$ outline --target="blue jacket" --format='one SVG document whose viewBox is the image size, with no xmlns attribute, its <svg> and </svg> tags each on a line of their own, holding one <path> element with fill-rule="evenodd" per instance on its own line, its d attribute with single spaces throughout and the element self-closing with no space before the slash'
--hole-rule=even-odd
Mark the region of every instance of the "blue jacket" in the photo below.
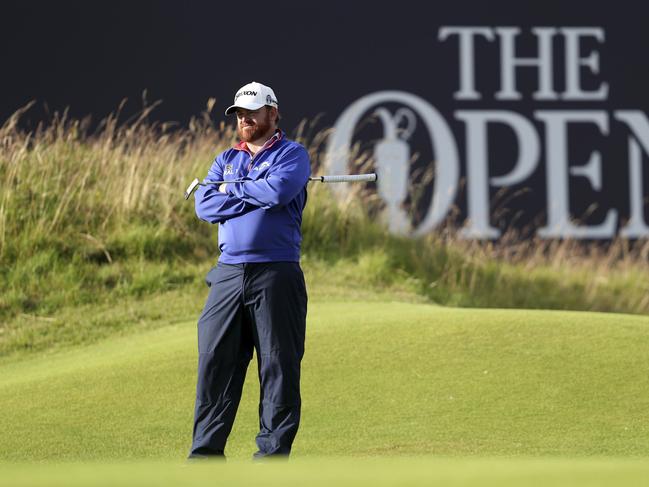
<svg viewBox="0 0 649 487">
<path fill-rule="evenodd" d="M 225 180 L 246 179 L 246 183 L 228 183 L 226 194 L 218 192 L 218 185 L 199 186 L 195 193 L 195 208 L 197 216 L 204 221 L 219 224 L 218 240 L 221 253 L 219 261 L 227 264 L 282 261 L 298 262 L 300 257 L 302 212 L 307 200 L 306 184 L 310 175 L 310 163 L 308 153 L 302 145 L 284 138 L 279 130 L 254 157 L 242 143 L 218 155 L 212 165 L 204 182 Z"/>
</svg>

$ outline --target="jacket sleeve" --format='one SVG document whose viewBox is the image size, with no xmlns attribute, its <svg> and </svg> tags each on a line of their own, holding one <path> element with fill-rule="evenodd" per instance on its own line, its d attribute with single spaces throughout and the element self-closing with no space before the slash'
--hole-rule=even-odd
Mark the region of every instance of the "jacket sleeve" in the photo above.
<svg viewBox="0 0 649 487">
<path fill-rule="evenodd" d="M 225 194 L 218 191 L 218 185 L 209 185 L 207 186 L 199 186 L 195 192 L 195 210 L 197 215 L 200 219 L 210 223 L 222 223 L 229 219 L 240 216 L 258 208 L 229 194 Z M 221 155 L 219 155 L 213 163 L 204 182 L 223 180 L 223 176 Z"/>
<path fill-rule="evenodd" d="M 277 160 L 269 169 L 264 179 L 254 180 L 243 183 L 232 183 L 227 185 L 226 189 L 227 193 L 246 203 L 265 209 L 270 209 L 286 205 L 297 196 L 307 183 L 311 172 L 308 153 L 303 146 L 296 146 L 291 148 Z"/>
</svg>

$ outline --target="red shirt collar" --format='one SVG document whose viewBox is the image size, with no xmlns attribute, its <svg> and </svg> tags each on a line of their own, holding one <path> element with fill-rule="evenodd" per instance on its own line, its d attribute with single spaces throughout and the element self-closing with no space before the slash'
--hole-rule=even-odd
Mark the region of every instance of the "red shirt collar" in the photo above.
<svg viewBox="0 0 649 487">
<path fill-rule="evenodd" d="M 276 129 L 275 133 L 270 137 L 260 149 L 260 151 L 269 148 L 278 141 L 283 139 L 283 133 L 281 129 Z M 245 141 L 239 141 L 233 148 L 237 150 L 242 150 L 251 153 Z"/>
</svg>

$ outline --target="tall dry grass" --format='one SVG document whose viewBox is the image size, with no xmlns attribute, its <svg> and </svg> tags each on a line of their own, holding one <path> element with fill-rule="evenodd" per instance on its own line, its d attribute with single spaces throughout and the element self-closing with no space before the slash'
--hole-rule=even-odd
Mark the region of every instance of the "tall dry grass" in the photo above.
<svg viewBox="0 0 649 487">
<path fill-rule="evenodd" d="M 48 314 L 65 306 L 103 301 L 111 296 L 137 296 L 195 282 L 197 265 L 216 258 L 215 230 L 196 221 L 192 204 L 180 196 L 191 178 L 204 176 L 214 156 L 234 142 L 235 132 L 227 125 L 213 126 L 209 113 L 214 103 L 210 100 L 207 111 L 184 128 L 148 120 L 155 105 L 146 106 L 138 116 L 123 121 L 119 110 L 91 130 L 88 120 L 70 119 L 66 113 L 58 114 L 29 133 L 20 129 L 20 120 L 29 106 L 17 112 L 0 127 L 0 319 L 23 313 Z M 648 244 L 618 240 L 607 246 L 585 245 L 578 242 L 520 239 L 512 230 L 499 242 L 462 241 L 451 223 L 426 237 L 412 240 L 391 235 L 376 221 L 382 205 L 370 186 L 358 186 L 344 199 L 334 198 L 326 187 L 312 185 L 303 223 L 305 266 L 328 270 L 318 275 L 334 285 L 407 289 L 433 301 L 448 305 L 581 309 L 649 313 Z M 322 173 L 321 154 L 328 135 L 313 121 L 302 123 L 292 135 L 310 149 L 315 173 Z M 359 173 L 370 169 L 371 159 L 356 145 L 353 161 Z M 412 192 L 418 192 L 432 174 L 422 173 Z"/>
<path fill-rule="evenodd" d="M 96 242 L 99 234 L 116 225 L 129 225 L 134 217 L 153 220 L 163 228 L 180 223 L 179 214 L 187 213 L 187 207 L 177 196 L 191 173 L 204 172 L 205 163 L 220 149 L 224 148 L 232 138 L 232 131 L 224 127 L 214 128 L 204 118 L 193 120 L 189 130 L 175 131 L 168 125 L 147 122 L 148 116 L 156 105 L 144 109 L 138 117 L 127 123 L 118 124 L 119 112 L 106 118 L 92 134 L 88 133 L 88 121 L 70 120 L 65 113 L 55 115 L 49 123 L 40 125 L 33 133 L 21 132 L 18 127 L 19 118 L 29 106 L 13 115 L 0 129 L 0 186 L 0 258 L 12 247 L 18 251 L 29 251 L 29 244 L 11 245 L 8 238 L 38 242 L 59 235 L 70 236 L 71 231 Z"/>
</svg>

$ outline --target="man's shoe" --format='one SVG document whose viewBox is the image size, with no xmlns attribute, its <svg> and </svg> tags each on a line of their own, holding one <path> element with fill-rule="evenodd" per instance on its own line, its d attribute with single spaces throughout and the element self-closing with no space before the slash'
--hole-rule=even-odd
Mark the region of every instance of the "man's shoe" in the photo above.
<svg viewBox="0 0 649 487">
<path fill-rule="evenodd" d="M 268 454 L 258 451 L 253 454 L 252 459 L 255 462 L 261 462 L 270 461 L 275 462 L 288 461 L 289 457 L 289 453 L 278 453 Z"/>
<path fill-rule="evenodd" d="M 200 452 L 191 452 L 187 458 L 187 461 L 193 463 L 193 462 L 212 461 L 225 461 L 226 459 L 223 451 L 218 451 Z"/>
</svg>

